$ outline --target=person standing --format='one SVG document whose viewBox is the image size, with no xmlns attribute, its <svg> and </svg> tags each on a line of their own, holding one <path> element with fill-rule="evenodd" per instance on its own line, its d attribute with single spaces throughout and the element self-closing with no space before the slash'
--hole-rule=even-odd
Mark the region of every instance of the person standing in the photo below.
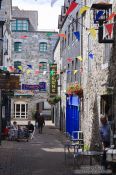
<svg viewBox="0 0 116 175">
<path fill-rule="evenodd" d="M 34 115 L 35 121 L 36 125 L 35 123 L 36 127 L 38 127 L 38 120 L 40 116 L 39 110 L 35 112 L 35 117 Z"/>
<path fill-rule="evenodd" d="M 103 158 L 102 163 L 105 168 L 106 170 L 107 168 L 106 153 L 106 148 L 109 148 L 110 146 L 110 139 L 111 141 L 110 136 L 110 127 L 107 121 L 107 117 L 102 115 L 100 118 L 101 124 L 100 130 L 100 134 L 103 150 Z"/>
<path fill-rule="evenodd" d="M 44 116 L 43 116 L 41 112 L 40 115 L 38 119 L 38 125 L 39 133 L 43 134 L 42 133 L 43 127 L 45 124 Z"/>
</svg>

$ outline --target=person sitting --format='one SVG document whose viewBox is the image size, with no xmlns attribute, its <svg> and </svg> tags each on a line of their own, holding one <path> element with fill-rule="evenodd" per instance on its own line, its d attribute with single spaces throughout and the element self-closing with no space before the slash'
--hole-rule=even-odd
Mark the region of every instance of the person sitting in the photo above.
<svg viewBox="0 0 116 175">
<path fill-rule="evenodd" d="M 33 133 L 34 129 L 34 125 L 30 122 L 32 121 L 28 121 L 27 129 L 28 129 L 30 133 Z"/>
</svg>

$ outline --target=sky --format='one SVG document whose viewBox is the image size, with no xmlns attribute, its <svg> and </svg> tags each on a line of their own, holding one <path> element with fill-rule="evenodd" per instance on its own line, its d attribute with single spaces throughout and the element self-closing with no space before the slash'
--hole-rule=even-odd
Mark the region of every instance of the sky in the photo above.
<svg viewBox="0 0 116 175">
<path fill-rule="evenodd" d="M 45 30 L 50 29 L 48 30 L 53 30 L 57 31 L 58 29 L 58 15 L 60 15 L 61 11 L 61 7 L 64 3 L 64 0 L 57 0 L 54 4 L 52 8 L 51 5 L 51 0 L 12 0 L 13 7 L 14 6 L 18 6 L 22 11 L 22 9 L 25 10 L 37 10 L 38 12 L 38 28 L 39 30 L 43 30 L 43 29 Z"/>
</svg>

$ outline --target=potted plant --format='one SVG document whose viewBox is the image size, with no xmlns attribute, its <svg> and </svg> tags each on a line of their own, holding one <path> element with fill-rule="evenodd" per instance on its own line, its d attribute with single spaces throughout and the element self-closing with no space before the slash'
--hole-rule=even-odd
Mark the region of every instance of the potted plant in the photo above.
<svg viewBox="0 0 116 175">
<path fill-rule="evenodd" d="M 83 90 L 79 84 L 77 83 L 69 85 L 69 87 L 67 89 L 66 93 L 69 95 L 78 95 L 80 97 L 84 96 L 83 95 Z"/>
<path fill-rule="evenodd" d="M 54 105 L 60 101 L 61 99 L 61 97 L 57 95 L 56 96 L 48 98 L 47 100 L 50 105 Z"/>
</svg>

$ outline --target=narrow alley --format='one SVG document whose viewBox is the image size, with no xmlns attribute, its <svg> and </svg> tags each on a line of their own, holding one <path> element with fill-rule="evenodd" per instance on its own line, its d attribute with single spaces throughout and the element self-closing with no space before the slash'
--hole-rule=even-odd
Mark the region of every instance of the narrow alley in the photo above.
<svg viewBox="0 0 116 175">
<path fill-rule="evenodd" d="M 37 130 L 34 137 L 34 138 L 28 142 L 3 141 L 1 146 L 0 147 L 0 175 L 51 175 L 63 175 L 68 174 L 66 171 L 64 161 L 64 151 L 62 141 L 63 141 L 63 137 L 60 133 L 54 126 L 45 124 L 48 125 L 44 127 L 44 129 L 43 134 L 39 134 Z"/>
</svg>

